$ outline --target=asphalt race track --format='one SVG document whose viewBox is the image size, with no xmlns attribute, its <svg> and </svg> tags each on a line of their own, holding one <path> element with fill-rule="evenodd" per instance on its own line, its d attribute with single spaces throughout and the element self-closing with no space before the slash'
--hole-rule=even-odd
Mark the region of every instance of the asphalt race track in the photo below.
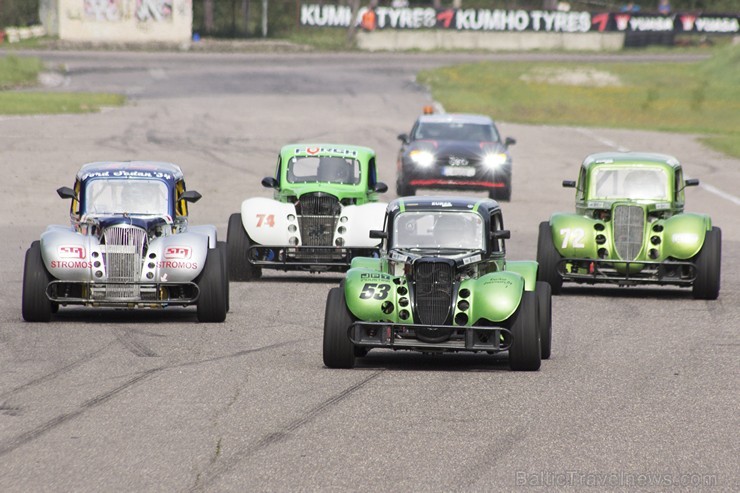
<svg viewBox="0 0 740 493">
<path fill-rule="evenodd" d="M 224 240 L 228 218 L 246 197 L 271 195 L 259 181 L 273 172 L 279 146 L 296 140 L 363 144 L 378 150 L 381 179 L 393 187 L 399 133 L 406 132 L 430 97 L 413 79 L 418 69 L 469 59 L 496 59 L 496 55 L 230 54 L 42 52 L 48 63 L 68 69 L 55 91 L 121 91 L 131 96 L 128 105 L 96 114 L 0 118 L 1 169 L 3 188 L 0 303 L 0 491 L 508 491 L 527 485 L 536 490 L 568 489 L 719 490 L 740 490 L 739 438 L 740 214 L 740 162 L 707 149 L 691 136 L 652 132 L 499 124 L 504 136 L 515 136 L 513 201 L 503 205 L 505 221 L 513 236 L 506 245 L 511 259 L 535 258 L 538 224 L 555 211 L 573 209 L 573 190 L 560 188 L 562 179 L 574 179 L 582 158 L 588 153 L 619 148 L 674 153 L 689 176 L 701 178 L 703 186 L 687 190 L 687 210 L 708 213 L 723 231 L 722 290 L 718 301 L 695 301 L 687 289 L 570 288 L 554 299 L 553 357 L 536 373 L 511 373 L 504 355 L 428 355 L 374 351 L 353 370 L 324 369 L 321 354 L 325 298 L 341 276 L 268 272 L 260 283 L 231 283 L 231 310 L 224 324 L 198 324 L 193 308 L 137 312 L 63 308 L 51 324 L 31 324 L 21 320 L 21 292 L 24 252 L 49 224 L 68 224 L 68 202 L 58 199 L 55 188 L 71 185 L 79 164 L 99 160 L 150 159 L 180 163 L 189 187 L 204 194 L 191 209 L 191 224 L 215 224 Z"/>
</svg>

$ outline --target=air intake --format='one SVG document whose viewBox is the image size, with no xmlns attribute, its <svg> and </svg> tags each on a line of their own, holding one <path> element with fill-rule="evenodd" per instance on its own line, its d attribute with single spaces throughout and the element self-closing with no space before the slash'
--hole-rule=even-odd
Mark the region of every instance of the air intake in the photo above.
<svg viewBox="0 0 740 493">
<path fill-rule="evenodd" d="M 454 265 L 445 261 L 437 261 L 421 260 L 414 263 L 415 301 L 420 324 L 442 325 L 448 322 L 451 307 L 454 276 Z"/>
<path fill-rule="evenodd" d="M 635 259 L 641 250 L 644 234 L 644 211 L 640 206 L 623 205 L 614 206 L 613 221 L 614 242 L 617 253 L 621 259 L 631 261 Z"/>
<path fill-rule="evenodd" d="M 104 244 L 100 246 L 104 254 L 104 260 L 109 282 L 114 283 L 128 283 L 126 284 L 109 284 L 106 289 L 106 299 L 138 299 L 140 295 L 138 282 L 140 281 L 142 265 L 142 258 L 145 251 L 147 239 L 146 231 L 138 227 L 127 225 L 118 225 L 107 228 L 103 234 Z"/>
</svg>

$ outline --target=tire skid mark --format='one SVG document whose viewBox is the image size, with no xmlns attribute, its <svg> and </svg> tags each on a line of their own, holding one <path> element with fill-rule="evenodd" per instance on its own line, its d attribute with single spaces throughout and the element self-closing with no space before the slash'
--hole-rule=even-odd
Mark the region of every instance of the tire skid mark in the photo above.
<svg viewBox="0 0 740 493">
<path fill-rule="evenodd" d="M 111 331 L 118 341 L 127 349 L 135 355 L 139 357 L 158 357 L 157 353 L 152 350 L 135 338 L 133 329 L 127 328 L 117 328 L 113 327 Z"/>
<path fill-rule="evenodd" d="M 225 355 L 194 361 L 192 361 L 176 364 L 166 367 L 166 369 L 171 369 L 195 366 L 206 363 L 214 362 L 227 359 L 236 358 L 250 354 L 267 350 L 275 349 L 292 344 L 311 340 L 309 339 L 296 339 L 273 344 L 256 348 L 248 349 Z"/>
<path fill-rule="evenodd" d="M 77 410 L 57 416 L 43 424 L 33 429 L 19 435 L 0 446 L 0 457 L 38 438 L 58 426 L 79 416 L 88 410 L 106 402 L 122 392 L 144 381 L 163 369 L 161 367 L 148 370 L 116 387 L 109 391 L 99 395 L 81 404 Z"/>
<path fill-rule="evenodd" d="M 42 384 L 74 369 L 80 366 L 106 350 L 113 345 L 113 341 L 105 346 L 93 352 L 85 354 L 77 360 L 47 374 L 32 380 L 26 383 L 14 388 L 0 394 L 0 401 L 2 401 L 13 395 L 36 385 Z"/>
<path fill-rule="evenodd" d="M 230 471 L 240 463 L 261 450 L 286 440 L 291 437 L 291 433 L 306 425 L 332 407 L 349 397 L 367 384 L 381 375 L 386 370 L 379 370 L 373 372 L 367 377 L 320 403 L 309 411 L 303 416 L 289 423 L 280 429 L 266 435 L 255 443 L 237 452 L 228 459 L 213 465 L 210 471 L 205 473 L 198 478 L 190 491 L 200 491 L 217 478 Z"/>
</svg>

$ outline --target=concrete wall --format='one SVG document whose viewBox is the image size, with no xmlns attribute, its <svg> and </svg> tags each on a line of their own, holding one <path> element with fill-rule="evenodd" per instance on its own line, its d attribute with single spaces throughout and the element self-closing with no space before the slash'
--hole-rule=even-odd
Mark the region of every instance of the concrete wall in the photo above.
<svg viewBox="0 0 740 493">
<path fill-rule="evenodd" d="M 461 49 L 499 51 L 558 50 L 604 51 L 620 51 L 624 44 L 624 33 L 572 33 L 518 32 L 479 32 L 436 30 L 420 31 L 387 29 L 370 32 L 360 32 L 357 36 L 358 48 L 369 51 L 436 50 L 457 50 Z"/>
<path fill-rule="evenodd" d="M 181 43 L 190 41 L 192 34 L 192 0 L 42 0 L 41 10 L 43 24 L 52 23 L 46 29 L 51 33 L 58 33 L 59 39 L 70 41 L 116 43 L 159 42 Z"/>
</svg>

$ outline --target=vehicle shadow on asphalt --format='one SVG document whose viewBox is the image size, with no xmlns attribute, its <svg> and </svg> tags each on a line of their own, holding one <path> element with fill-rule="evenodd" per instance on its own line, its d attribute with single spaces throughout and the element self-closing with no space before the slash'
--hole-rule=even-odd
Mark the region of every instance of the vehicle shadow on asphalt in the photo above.
<svg viewBox="0 0 740 493">
<path fill-rule="evenodd" d="M 52 316 L 51 322 L 66 323 L 72 322 L 77 323 L 111 324 L 126 323 L 176 323 L 181 322 L 198 324 L 196 309 L 192 308 L 188 309 L 171 307 L 164 309 L 128 309 L 106 308 L 62 308 Z"/>
<path fill-rule="evenodd" d="M 554 297 L 580 296 L 593 297 L 627 298 L 656 299 L 693 299 L 692 293 L 690 289 L 682 289 L 667 287 L 641 287 L 585 286 L 571 287 L 563 286 L 561 294 Z"/>
<path fill-rule="evenodd" d="M 508 359 L 508 353 L 500 353 L 495 355 L 462 353 L 458 354 L 425 354 L 413 351 L 395 351 L 374 349 L 365 357 L 356 359 L 355 368 L 360 369 L 383 369 L 399 371 L 435 371 L 452 372 L 459 371 L 464 372 L 477 371 L 496 372 L 500 371 L 509 372 Z"/>
</svg>

